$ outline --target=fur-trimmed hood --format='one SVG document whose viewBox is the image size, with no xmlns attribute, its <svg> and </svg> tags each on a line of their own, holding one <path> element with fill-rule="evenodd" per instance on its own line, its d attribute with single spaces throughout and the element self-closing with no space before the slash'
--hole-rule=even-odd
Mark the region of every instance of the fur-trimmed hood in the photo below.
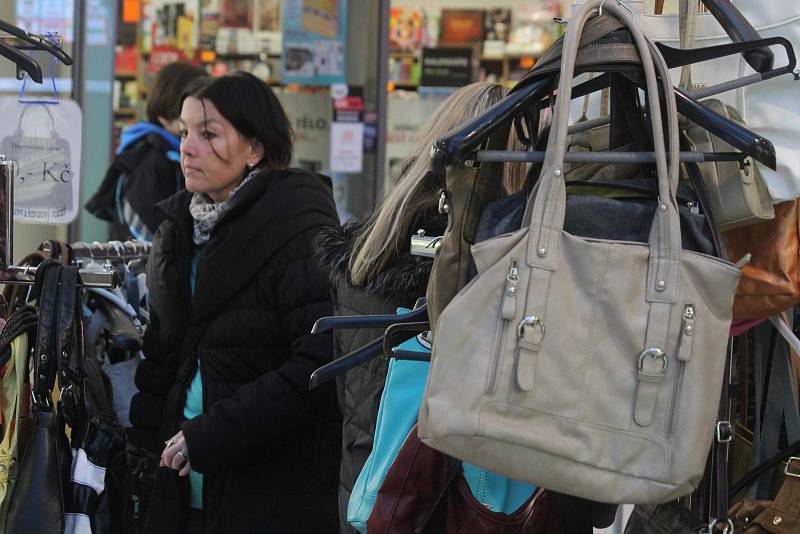
<svg viewBox="0 0 800 534">
<path fill-rule="evenodd" d="M 432 259 L 411 255 L 410 251 L 405 251 L 392 266 L 375 276 L 369 278 L 361 289 L 369 294 L 411 305 L 420 297 L 424 296 L 431 271 Z M 348 267 L 354 248 L 354 242 L 363 227 L 363 223 L 350 221 L 341 227 L 327 229 L 319 233 L 316 247 L 321 268 L 330 273 L 331 284 L 334 288 L 344 286 L 354 287 L 351 282 Z"/>
</svg>

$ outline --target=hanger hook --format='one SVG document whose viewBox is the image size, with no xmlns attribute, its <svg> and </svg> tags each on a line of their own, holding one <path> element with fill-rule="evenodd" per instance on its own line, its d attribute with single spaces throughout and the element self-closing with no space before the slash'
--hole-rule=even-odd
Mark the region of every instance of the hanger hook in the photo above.
<svg viewBox="0 0 800 534">
<path fill-rule="evenodd" d="M 633 17 L 635 21 L 635 14 L 631 8 L 620 0 L 616 0 L 617 3 L 622 7 L 630 12 L 632 17 Z M 603 15 L 603 7 L 607 0 L 602 0 L 598 8 L 598 15 L 601 16 Z"/>
</svg>

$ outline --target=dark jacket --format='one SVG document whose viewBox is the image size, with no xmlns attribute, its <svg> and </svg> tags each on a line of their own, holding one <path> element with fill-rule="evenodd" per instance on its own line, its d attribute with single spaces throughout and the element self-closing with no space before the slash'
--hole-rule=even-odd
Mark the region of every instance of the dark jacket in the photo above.
<svg viewBox="0 0 800 534">
<path fill-rule="evenodd" d="M 432 264 L 430 259 L 414 256 L 405 251 L 395 263 L 381 273 L 367 280 L 363 287 L 357 288 L 350 283 L 348 266 L 353 250 L 354 240 L 362 226 L 349 222 L 343 228 L 327 230 L 320 235 L 317 247 L 324 271 L 330 272 L 335 315 L 393 314 L 400 307 L 412 308 L 418 298 L 424 296 Z M 347 507 L 352 489 L 372 449 L 375 427 L 380 400 L 383 391 L 388 364 L 384 358 L 376 358 L 337 377 L 337 393 L 343 417 L 342 461 L 339 479 L 340 533 L 356 533 L 346 520 Z M 339 358 L 382 335 L 383 331 L 372 329 L 334 331 L 334 357 Z M 429 235 L 441 235 L 444 227 L 429 230 Z"/>
<path fill-rule="evenodd" d="M 155 208 L 157 204 L 184 188 L 184 180 L 173 145 L 157 133 L 150 132 L 130 141 L 115 158 L 107 171 L 99 189 L 86 204 L 86 209 L 95 216 L 111 223 L 110 238 L 123 241 L 133 238 L 151 240 L 154 233 L 164 219 L 164 215 Z M 129 224 L 134 227 L 138 235 L 132 234 Z"/>
<path fill-rule="evenodd" d="M 198 264 L 195 297 L 190 300 L 189 273 L 193 252 L 192 223 L 188 210 L 191 193 L 181 191 L 159 206 L 167 218 L 158 230 L 148 266 L 148 284 L 154 320 L 146 335 L 145 358 L 136 375 L 141 392 L 132 400 L 131 419 L 136 427 L 159 427 L 157 446 L 161 450 L 164 441 L 182 429 L 186 438 L 193 469 L 204 474 L 203 508 L 205 533 L 336 533 L 336 488 L 340 454 L 341 424 L 333 384 L 308 392 L 310 372 L 331 360 L 331 336 L 309 334 L 315 320 L 332 312 L 327 278 L 316 265 L 312 243 L 317 233 L 326 226 L 339 226 L 331 189 L 318 176 L 294 169 L 264 173 L 244 185 L 232 199 L 230 209 L 217 224 Z M 179 478 L 176 471 L 161 468 L 158 474 L 145 531 L 151 533 L 181 533 L 188 504 L 188 477 Z M 182 420 L 187 388 L 200 360 L 204 413 L 188 422 Z"/>
</svg>

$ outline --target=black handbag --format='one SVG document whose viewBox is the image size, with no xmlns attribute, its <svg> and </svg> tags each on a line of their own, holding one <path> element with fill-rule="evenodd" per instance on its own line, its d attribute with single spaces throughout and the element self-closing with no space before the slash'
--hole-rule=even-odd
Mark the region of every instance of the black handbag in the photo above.
<svg viewBox="0 0 800 534">
<path fill-rule="evenodd" d="M 9 504 L 4 523 L 4 533 L 46 534 L 64 532 L 64 492 L 71 462 L 71 455 L 64 429 L 64 424 L 61 412 L 55 412 L 51 399 L 58 363 L 56 343 L 59 285 L 62 268 L 60 264 L 47 260 L 38 268 L 33 293 L 39 303 L 39 319 L 37 333 L 36 350 L 33 359 L 32 409 L 34 413 L 34 429 L 20 461 L 18 477 L 12 493 L 7 496 Z"/>
</svg>

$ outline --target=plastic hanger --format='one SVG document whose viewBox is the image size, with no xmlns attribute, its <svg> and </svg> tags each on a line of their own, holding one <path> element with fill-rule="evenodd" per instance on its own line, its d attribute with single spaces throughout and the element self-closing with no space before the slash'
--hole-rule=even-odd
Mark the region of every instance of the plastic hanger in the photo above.
<svg viewBox="0 0 800 534">
<path fill-rule="evenodd" d="M 526 110 L 548 96 L 556 79 L 557 71 L 522 81 L 510 95 L 478 117 L 435 142 L 431 154 L 431 169 L 440 175 L 446 166 L 456 161 L 467 159 L 493 133 L 513 118 L 523 116 Z M 674 88 L 679 112 L 710 131 L 747 155 L 772 168 L 776 166 L 773 145 L 769 140 L 713 112 L 679 89 Z M 666 62 L 670 68 L 721 57 L 750 50 L 763 48 L 765 44 L 782 45 L 786 50 L 789 64 L 773 72 L 762 74 L 759 79 L 768 79 L 794 70 L 796 63 L 792 45 L 784 38 L 771 38 L 689 50 L 673 49 L 658 44 L 659 50 L 667 50 Z M 573 97 L 578 97 L 603 88 L 608 82 L 608 76 L 599 76 L 574 88 Z M 598 65 L 578 68 L 579 72 L 596 71 Z M 618 70 L 625 73 L 624 64 L 617 63 Z M 603 69 L 615 64 L 611 63 L 602 65 Z"/>
<path fill-rule="evenodd" d="M 42 83 L 42 73 L 41 68 L 37 62 L 17 49 L 1 41 L 0 42 L 0 55 L 10 60 L 17 66 L 18 78 L 21 79 L 21 71 L 26 72 L 32 79 L 38 83 Z"/>
<path fill-rule="evenodd" d="M 61 48 L 46 38 L 41 36 L 29 33 L 24 30 L 5 21 L 0 18 L 0 30 L 1 30 L 25 42 L 27 44 L 18 48 L 21 48 L 46 51 L 65 65 L 69 66 L 73 64 L 73 59 Z M 41 79 L 36 81 L 41 83 Z"/>
<path fill-rule="evenodd" d="M 415 309 L 410 312 L 403 314 L 371 315 L 351 316 L 331 316 L 318 319 L 312 327 L 311 334 L 321 333 L 333 330 L 353 329 L 362 328 L 386 328 L 393 324 L 404 322 L 412 322 L 427 321 L 427 305 L 418 301 Z"/>
<path fill-rule="evenodd" d="M 385 335 L 378 338 L 346 355 L 331 362 L 315 370 L 311 375 L 309 381 L 309 389 L 313 389 L 329 380 L 381 355 L 392 353 L 385 351 L 385 340 L 388 336 L 392 343 L 390 347 L 401 343 L 430 328 L 427 319 L 427 305 L 423 297 L 417 301 L 415 310 L 405 314 L 326 317 L 319 319 L 312 328 L 312 333 L 320 333 L 336 329 L 373 328 L 387 328 Z"/>
</svg>

